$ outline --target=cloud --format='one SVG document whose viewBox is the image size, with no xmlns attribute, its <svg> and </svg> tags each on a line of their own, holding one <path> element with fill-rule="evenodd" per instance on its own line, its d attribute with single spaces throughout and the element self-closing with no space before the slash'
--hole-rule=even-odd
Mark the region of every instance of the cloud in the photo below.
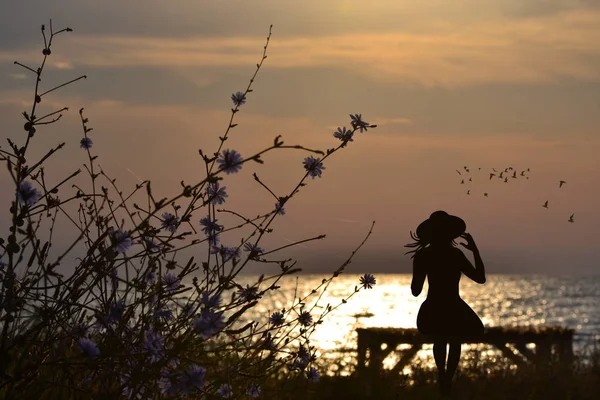
<svg viewBox="0 0 600 400">
<path fill-rule="evenodd" d="M 327 34 L 319 37 L 299 36 L 278 38 L 276 32 L 269 45 L 267 65 L 273 68 L 303 68 L 326 67 L 351 71 L 382 83 L 412 83 L 430 86 L 458 86 L 502 83 L 549 84 L 567 78 L 600 81 L 600 10 L 574 10 L 546 16 L 467 23 L 463 25 L 451 24 L 440 24 L 437 29 L 416 33 L 392 31 L 369 33 L 353 33 Z M 172 38 L 154 37 L 74 35 L 63 40 L 64 59 L 70 60 L 70 65 L 112 68 L 127 67 L 182 68 L 199 67 L 236 67 L 257 63 L 266 39 L 248 36 L 212 38 L 200 37 Z M 20 54 L 0 52 L 0 61 L 31 58 L 32 52 L 23 50 Z"/>
<path fill-rule="evenodd" d="M 377 117 L 370 121 L 372 124 L 376 124 L 379 128 L 380 127 L 388 125 L 394 125 L 398 124 L 405 125 L 413 125 L 413 121 L 407 118 L 399 117 L 392 117 L 388 118 L 382 117 Z"/>
</svg>

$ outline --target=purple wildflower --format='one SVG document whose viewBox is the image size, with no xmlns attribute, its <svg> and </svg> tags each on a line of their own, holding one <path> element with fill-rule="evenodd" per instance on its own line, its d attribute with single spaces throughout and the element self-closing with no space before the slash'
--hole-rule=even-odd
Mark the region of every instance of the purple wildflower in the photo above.
<svg viewBox="0 0 600 400">
<path fill-rule="evenodd" d="M 322 170 L 327 169 L 323 165 L 320 158 L 314 158 L 311 154 L 311 156 L 305 158 L 303 162 L 304 166 L 308 173 L 313 179 L 316 177 L 321 177 L 322 173 Z"/>
<path fill-rule="evenodd" d="M 309 382 L 314 383 L 318 382 L 320 378 L 320 375 L 318 371 L 313 367 L 312 367 L 307 370 L 306 375 L 308 379 Z"/>
<path fill-rule="evenodd" d="M 275 210 L 278 215 L 285 215 L 286 211 L 284 207 L 283 208 L 283 203 L 281 199 L 280 200 L 280 201 L 276 203 L 275 204 Z"/>
<path fill-rule="evenodd" d="M 33 188 L 31 182 L 27 181 L 23 181 L 19 186 L 16 194 L 19 202 L 24 205 L 32 206 L 39 201 L 41 194 L 37 189 Z"/>
<path fill-rule="evenodd" d="M 156 281 L 156 275 L 155 271 L 151 271 L 153 270 L 146 272 L 146 281 L 150 283 L 150 284 L 154 284 Z"/>
<path fill-rule="evenodd" d="M 199 335 L 204 339 L 208 339 L 221 331 L 226 325 L 223 315 L 219 312 L 216 312 L 210 309 L 205 309 L 198 315 L 194 319 L 193 324 L 193 328 L 197 331 L 199 331 Z"/>
<path fill-rule="evenodd" d="M 254 286 L 252 287 L 246 284 L 246 288 L 243 288 L 239 289 L 237 293 L 244 302 L 246 302 L 259 298 L 258 293 L 258 287 Z"/>
<path fill-rule="evenodd" d="M 200 220 L 200 224 L 204 226 L 204 228 L 202 228 L 203 232 L 208 236 L 214 235 L 218 232 L 222 231 L 223 230 L 223 226 L 218 224 L 216 219 L 212 220 L 210 216 L 208 216 L 201 219 Z"/>
<path fill-rule="evenodd" d="M 146 248 L 148 252 L 152 253 L 160 250 L 160 247 L 155 241 L 152 237 L 144 237 L 142 241 L 145 245 Z"/>
<path fill-rule="evenodd" d="M 336 132 L 334 132 L 334 137 L 337 138 L 342 141 L 348 141 L 346 142 L 354 141 L 353 136 L 353 131 L 349 130 L 345 127 L 342 128 L 338 127 Z"/>
<path fill-rule="evenodd" d="M 178 386 L 179 391 L 183 394 L 189 394 L 196 389 L 200 391 L 204 389 L 204 380 L 206 373 L 206 369 L 202 367 L 195 364 L 191 364 L 188 368 L 181 376 Z"/>
<path fill-rule="evenodd" d="M 214 245 L 210 247 L 210 254 L 219 254 L 222 258 L 223 256 L 224 261 L 227 261 L 233 258 L 234 259 L 239 259 L 240 257 L 240 249 L 235 247 L 229 247 L 222 245 L 218 246 Z"/>
<path fill-rule="evenodd" d="M 143 349 L 150 354 L 150 362 L 154 363 L 160 360 L 164 355 L 164 338 L 160 334 L 156 332 L 151 328 L 146 331 L 145 335 L 145 339 L 143 345 Z"/>
<path fill-rule="evenodd" d="M 276 349 L 276 345 L 275 344 L 274 339 L 270 333 L 267 333 L 262 342 L 262 346 L 267 349 L 270 350 L 274 350 Z"/>
<path fill-rule="evenodd" d="M 217 160 L 220 168 L 224 170 L 226 174 L 236 173 L 243 168 L 241 164 L 243 160 L 242 156 L 237 151 L 233 150 L 225 149 Z"/>
<path fill-rule="evenodd" d="M 244 247 L 244 251 L 250 252 L 249 257 L 250 259 L 254 259 L 258 257 L 260 255 L 264 253 L 264 249 L 263 249 L 256 244 L 251 244 L 253 243 L 246 242 L 243 247 Z"/>
<path fill-rule="evenodd" d="M 201 302 L 204 306 L 204 307 L 208 309 L 213 308 L 217 309 L 216 308 L 220 307 L 221 303 L 221 297 L 219 294 L 215 294 L 211 296 L 208 292 L 203 292 Z"/>
<path fill-rule="evenodd" d="M 96 344 L 92 341 L 86 338 L 81 338 L 78 340 L 78 344 L 79 348 L 91 358 L 94 359 L 99 356 L 100 352 Z"/>
<path fill-rule="evenodd" d="M 156 309 L 154 312 L 154 319 L 157 320 L 161 320 L 165 322 L 167 322 L 171 320 L 173 316 L 173 311 L 167 308 L 159 308 L 161 309 Z"/>
<path fill-rule="evenodd" d="M 162 216 L 162 227 L 166 229 L 168 231 L 172 233 L 174 233 L 176 230 L 179 223 L 179 218 L 172 214 L 167 212 L 165 212 Z"/>
<path fill-rule="evenodd" d="M 226 187 L 220 187 L 219 182 L 215 183 L 212 183 L 207 186 L 206 192 L 212 204 L 217 205 L 223 204 L 228 195 L 225 191 Z"/>
<path fill-rule="evenodd" d="M 249 396 L 253 398 L 257 398 L 260 394 L 261 390 L 259 385 L 257 384 L 252 384 L 247 390 L 246 394 Z"/>
<path fill-rule="evenodd" d="M 349 114 L 352 119 L 351 124 L 354 129 L 360 129 L 360 132 L 367 131 L 368 126 L 369 128 L 369 123 L 365 121 L 362 120 L 362 114 L 353 114 L 355 115 Z"/>
<path fill-rule="evenodd" d="M 177 290 L 180 286 L 180 282 L 179 278 L 170 272 L 168 272 L 163 275 L 162 280 L 162 284 L 167 287 L 166 288 L 167 291 L 173 291 Z"/>
<path fill-rule="evenodd" d="M 231 98 L 234 104 L 239 107 L 241 105 L 245 104 L 246 102 L 246 97 L 244 93 L 239 91 L 234 94 L 232 94 Z"/>
<path fill-rule="evenodd" d="M 114 303 L 113 303 L 109 306 L 109 310 L 107 320 L 108 323 L 114 322 L 118 323 L 121 319 L 123 315 L 125 308 L 125 304 L 123 300 L 120 300 Z"/>
<path fill-rule="evenodd" d="M 131 246 L 132 242 L 131 238 L 130 238 L 128 233 L 119 229 L 117 230 L 111 227 L 109 230 L 109 237 L 114 247 L 117 252 L 123 253 Z"/>
<path fill-rule="evenodd" d="M 80 140 L 80 147 L 83 149 L 88 150 L 92 147 L 93 143 L 93 142 L 90 137 L 85 137 Z"/>
<path fill-rule="evenodd" d="M 283 313 L 279 312 L 275 312 L 269 317 L 269 321 L 272 325 L 277 326 L 279 326 L 283 324 L 285 320 Z"/>
<path fill-rule="evenodd" d="M 304 369 L 308 364 L 308 360 L 304 358 L 296 358 L 292 364 L 291 368 L 292 370 L 299 369 Z"/>
<path fill-rule="evenodd" d="M 297 352 L 298 357 L 309 362 L 311 357 L 310 358 L 310 354 L 306 347 L 305 347 L 302 345 L 301 345 L 298 350 L 298 354 Z"/>
<path fill-rule="evenodd" d="M 313 323 L 313 318 L 309 312 L 307 311 L 302 311 L 299 316 L 298 319 L 299 323 L 304 326 L 308 326 Z"/>
<path fill-rule="evenodd" d="M 218 393 L 221 397 L 226 398 L 230 398 L 233 394 L 233 392 L 231 386 L 228 384 L 223 384 L 219 387 L 218 392 Z"/>
<path fill-rule="evenodd" d="M 373 285 L 377 284 L 376 283 L 376 278 L 371 274 L 367 273 L 360 277 L 360 282 L 363 287 L 368 289 L 372 289 Z"/>
</svg>

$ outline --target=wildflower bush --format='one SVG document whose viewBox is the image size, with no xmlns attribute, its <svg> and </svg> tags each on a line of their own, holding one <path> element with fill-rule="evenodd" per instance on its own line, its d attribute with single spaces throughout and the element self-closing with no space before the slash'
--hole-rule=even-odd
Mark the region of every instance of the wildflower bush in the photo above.
<svg viewBox="0 0 600 400">
<path fill-rule="evenodd" d="M 47 90 L 42 90 L 45 65 L 53 50 L 53 40 L 72 29 L 53 30 L 51 21 L 48 29 L 41 27 L 44 44 L 41 63 L 37 69 L 15 61 L 36 80 L 31 110 L 24 113 L 24 133 L 0 149 L 0 160 L 4 162 L 14 187 L 2 189 L 11 198 L 9 231 L 0 240 L 0 398 L 156 398 L 237 398 L 276 397 L 286 381 L 295 380 L 310 384 L 321 377 L 315 363 L 318 353 L 310 341 L 311 335 L 324 318 L 360 290 L 373 287 L 376 278 L 365 273 L 349 296 L 317 313 L 314 308 L 331 281 L 340 275 L 369 236 L 373 227 L 345 261 L 306 296 L 295 296 L 285 308 L 270 311 L 264 321 L 248 321 L 248 312 L 259 304 L 264 293 L 280 289 L 279 282 L 285 276 L 300 272 L 293 260 L 278 255 L 291 245 L 269 249 L 261 248 L 261 240 L 273 232 L 272 222 L 284 215 L 289 202 L 306 184 L 324 175 L 326 160 L 355 140 L 355 133 L 377 127 L 364 121 L 361 114 L 351 114 L 350 128 L 339 127 L 333 135 L 334 147 L 322 151 L 285 143 L 280 135 L 264 150 L 250 156 L 224 145 L 237 125 L 233 120 L 252 92 L 251 86 L 265 59 L 271 33 L 270 28 L 262 56 L 246 89 L 232 94 L 231 118 L 215 152 L 199 152 L 206 169 L 196 183 L 181 182 L 181 191 L 170 197 L 159 198 L 153 193 L 150 181 L 144 181 L 127 192 L 100 168 L 94 149 L 95 138 L 83 108 L 78 111 L 83 133 L 78 146 L 87 158 L 82 167 L 64 178 L 53 179 L 44 168 L 46 161 L 66 150 L 64 142 L 46 152 L 38 161 L 29 159 L 38 132 L 61 119 L 67 107 L 38 116 L 46 98 L 56 90 L 86 77 L 82 76 Z M 254 173 L 252 178 L 274 197 L 263 213 L 253 218 L 225 208 L 228 197 L 225 180 L 253 163 L 263 163 L 262 155 L 274 151 L 299 151 L 307 154 L 298 170 L 302 178 L 286 193 L 276 193 Z M 254 263 L 269 263 L 276 272 L 243 286 L 238 283 L 240 272 Z M 53 244 L 59 224 L 66 224 L 77 234 L 74 242 L 62 249 Z M 224 232 L 244 232 L 237 242 L 223 243 Z M 219 223 L 225 215 L 239 221 L 227 227 Z M 185 249 L 199 255 L 184 259 L 178 255 Z M 324 234 L 297 242 L 324 239 Z M 66 266 L 69 274 L 59 272 L 59 265 Z M 282 387 L 264 382 L 283 382 Z"/>
</svg>

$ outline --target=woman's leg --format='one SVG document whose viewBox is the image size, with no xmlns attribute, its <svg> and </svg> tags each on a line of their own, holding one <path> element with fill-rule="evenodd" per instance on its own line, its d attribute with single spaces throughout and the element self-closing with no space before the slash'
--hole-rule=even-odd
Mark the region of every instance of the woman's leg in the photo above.
<svg viewBox="0 0 600 400">
<path fill-rule="evenodd" d="M 447 343 L 444 341 L 436 341 L 433 346 L 433 350 L 435 362 L 438 370 L 438 382 L 441 389 L 444 385 L 446 380 L 446 349 Z"/>
<path fill-rule="evenodd" d="M 450 342 L 448 357 L 446 374 L 448 387 L 446 388 L 449 394 L 452 379 L 454 374 L 455 373 L 459 363 L 461 352 L 461 342 Z"/>
</svg>

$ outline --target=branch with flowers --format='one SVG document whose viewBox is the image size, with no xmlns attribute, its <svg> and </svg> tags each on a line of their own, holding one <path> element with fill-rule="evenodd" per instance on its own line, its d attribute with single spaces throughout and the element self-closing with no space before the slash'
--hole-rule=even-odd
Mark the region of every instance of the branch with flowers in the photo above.
<svg viewBox="0 0 600 400">
<path fill-rule="evenodd" d="M 40 88 L 47 59 L 52 53 L 53 38 L 71 28 L 54 31 L 50 22 L 50 37 L 42 25 L 43 60 L 37 68 L 14 62 L 34 75 L 36 81 L 31 112 L 24 112 L 26 137 L 22 145 L 8 138 L 9 149 L 0 148 L 0 160 L 5 162 L 15 189 L 10 209 L 11 221 L 7 238 L 0 238 L 0 398 L 38 397 L 63 398 L 113 395 L 128 398 L 211 397 L 234 398 L 243 394 L 254 398 L 279 389 L 265 384 L 269 379 L 301 377 L 307 382 L 319 381 L 319 372 L 315 367 L 316 351 L 309 338 L 324 318 L 360 290 L 373 288 L 375 277 L 366 273 L 354 291 L 337 305 L 328 304 L 323 313 L 315 318 L 314 309 L 333 279 L 337 278 L 369 237 L 374 226 L 346 261 L 307 295 L 294 298 L 286 308 L 270 311 L 266 321 L 248 320 L 249 311 L 258 306 L 266 293 L 278 291 L 283 278 L 301 271 L 293 259 L 277 256 L 288 248 L 309 241 L 325 239 L 323 234 L 273 249 L 261 248 L 261 241 L 274 231 L 272 222 L 286 214 L 285 206 L 311 180 L 323 177 L 325 161 L 353 141 L 356 133 L 377 127 L 364 121 L 361 114 L 351 114 L 350 128 L 339 127 L 333 135 L 340 143 L 324 151 L 286 143 L 278 135 L 271 145 L 245 159 L 238 150 L 223 147 L 235 127 L 234 118 L 253 90 L 252 85 L 266 57 L 272 25 L 260 61 L 246 89 L 232 94 L 231 118 L 215 152 L 209 153 L 199 150 L 206 176 L 193 184 L 181 181 L 181 191 L 170 197 L 156 198 L 149 180 L 140 183 L 126 193 L 103 169 L 94 150 L 95 139 L 83 108 L 78 111 L 83 133 L 78 145 L 88 156 L 82 167 L 62 179 L 53 180 L 43 168 L 47 160 L 65 150 L 64 142 L 49 150 L 42 158 L 31 163 L 28 158 L 36 130 L 59 121 L 68 107 L 37 117 L 36 112 L 44 96 L 86 77 L 79 77 L 45 91 Z M 223 207 L 229 196 L 223 183 L 227 176 L 238 173 L 250 162 L 264 163 L 262 156 L 273 151 L 304 151 L 303 176 L 284 193 L 276 193 L 255 172 L 252 179 L 274 197 L 273 205 L 253 218 Z M 263 263 L 277 268 L 269 275 L 258 276 L 252 284 L 240 285 L 240 273 L 250 265 Z M 59 223 L 68 225 L 75 234 L 70 245 L 58 249 L 53 241 Z M 244 231 L 237 244 L 224 245 L 222 237 L 234 231 Z M 177 257 L 183 250 L 198 249 L 199 259 Z M 238 221 L 227 227 L 219 222 L 226 216 Z M 68 192 L 62 200 L 57 194 Z M 314 298 L 311 308 L 306 303 Z"/>
</svg>

